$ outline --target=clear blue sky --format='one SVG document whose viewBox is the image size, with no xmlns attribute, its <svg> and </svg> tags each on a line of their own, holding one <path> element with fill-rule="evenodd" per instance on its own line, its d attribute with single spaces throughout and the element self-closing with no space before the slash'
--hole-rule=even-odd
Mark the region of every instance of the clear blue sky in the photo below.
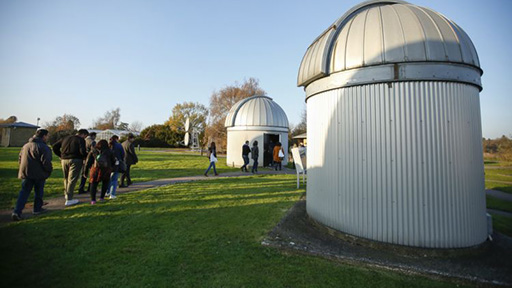
<svg viewBox="0 0 512 288">
<path fill-rule="evenodd" d="M 287 1 L 265 0 L 252 1 L 228 0 L 206 1 L 98 1 L 0 0 L 0 119 L 16 115 L 20 121 L 35 123 L 38 116 L 42 124 L 68 112 L 79 118 L 83 127 L 87 128 L 107 110 L 120 107 L 123 122 L 141 121 L 145 126 L 165 122 L 174 104 L 186 101 L 194 101 L 208 105 L 211 92 L 250 77 L 258 78 L 262 87 L 284 109 L 292 123 L 298 123 L 304 104 L 304 91 L 296 86 L 297 71 L 306 49 L 317 36 L 349 9 L 361 1 L 345 0 Z M 484 73 L 482 80 L 484 88 L 481 94 L 483 137 L 512 136 L 512 77 L 509 72 L 512 68 L 512 1 L 504 0 L 471 1 L 457 0 L 418 0 L 411 3 L 432 8 L 453 20 L 467 32 L 476 46 Z"/>
</svg>

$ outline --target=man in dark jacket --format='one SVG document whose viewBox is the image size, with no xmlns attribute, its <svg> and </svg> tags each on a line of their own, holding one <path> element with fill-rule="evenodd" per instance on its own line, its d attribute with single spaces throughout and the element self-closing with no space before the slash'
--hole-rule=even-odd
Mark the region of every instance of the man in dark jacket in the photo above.
<svg viewBox="0 0 512 288">
<path fill-rule="evenodd" d="M 89 184 L 87 190 L 84 190 L 87 179 L 89 172 L 87 168 L 86 170 L 86 166 L 84 162 L 81 180 L 78 190 L 78 193 L 81 194 L 86 193 L 90 191 L 90 186 Z M 86 152 L 88 155 L 95 146 L 96 144 L 95 138 L 96 140 L 96 132 L 92 132 L 85 138 L 86 148 Z"/>
<path fill-rule="evenodd" d="M 241 168 L 242 173 L 243 171 L 248 172 L 247 166 L 249 163 L 249 154 L 251 151 L 251 150 L 249 146 L 249 141 L 245 141 L 244 145 L 242 147 L 242 156 L 244 163 L 244 164 Z"/>
<path fill-rule="evenodd" d="M 79 199 L 73 199 L 73 194 L 77 181 L 80 179 L 84 160 L 87 156 L 86 149 L 86 144 L 84 138 L 88 137 L 88 131 L 85 129 L 80 129 L 76 135 L 66 137 L 56 142 L 53 146 L 53 152 L 62 159 L 61 161 L 64 178 L 64 189 L 66 201 L 64 206 L 70 206 L 79 203 Z"/>
<path fill-rule="evenodd" d="M 127 187 L 132 184 L 131 178 L 130 175 L 130 169 L 131 165 L 135 165 L 138 161 L 138 158 L 135 152 L 134 146 L 133 142 L 135 141 L 135 136 L 131 133 L 129 133 L 128 136 L 127 140 L 122 143 L 123 148 L 125 152 L 125 158 L 126 170 L 124 174 L 122 175 L 121 179 L 121 183 L 120 187 Z M 125 177 L 127 180 L 127 185 L 125 185 Z"/>
<path fill-rule="evenodd" d="M 34 201 L 33 214 L 37 215 L 46 211 L 42 208 L 43 204 L 43 198 L 45 181 L 51 174 L 53 169 L 51 161 L 52 161 L 52 154 L 50 149 L 46 144 L 48 136 L 48 131 L 44 129 L 40 129 L 36 133 L 23 147 L 19 155 L 19 165 L 20 163 L 18 178 L 22 179 L 22 187 L 19 193 L 15 208 L 12 214 L 12 220 L 17 221 L 22 219 L 21 215 L 32 189 L 34 188 L 35 196 Z"/>
</svg>

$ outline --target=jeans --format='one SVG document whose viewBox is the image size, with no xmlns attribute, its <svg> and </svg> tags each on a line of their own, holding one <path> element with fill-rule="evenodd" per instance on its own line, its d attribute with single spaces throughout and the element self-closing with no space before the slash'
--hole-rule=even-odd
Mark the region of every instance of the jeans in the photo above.
<svg viewBox="0 0 512 288">
<path fill-rule="evenodd" d="M 204 174 L 208 174 L 209 170 L 213 167 L 214 174 L 217 175 L 215 163 L 213 160 L 211 163 L 210 161 L 210 164 L 208 168 L 205 172 Z"/>
<path fill-rule="evenodd" d="M 279 161 L 274 161 L 274 167 L 275 171 L 277 171 L 279 167 L 279 170 L 282 170 L 282 166 L 280 161 L 278 162 Z"/>
<path fill-rule="evenodd" d="M 74 191 L 76 184 L 81 177 L 82 168 L 83 164 L 83 159 L 62 159 L 61 161 L 64 178 L 64 188 L 65 196 L 66 200 L 72 200 Z"/>
<path fill-rule="evenodd" d="M 253 174 L 255 172 L 257 172 L 258 162 L 258 160 L 256 159 L 252 160 L 254 161 L 252 169 Z"/>
<path fill-rule="evenodd" d="M 242 155 L 243 161 L 244 159 L 244 165 L 240 168 L 243 170 L 247 171 L 247 166 L 249 163 L 249 159 L 248 155 Z"/>
<path fill-rule="evenodd" d="M 111 174 L 109 190 L 110 195 L 116 196 L 116 191 L 118 184 L 118 182 L 119 172 L 112 172 Z"/>
<path fill-rule="evenodd" d="M 22 187 L 19 193 L 15 208 L 14 213 L 21 215 L 29 196 L 32 189 L 34 188 L 35 195 L 34 202 L 34 207 L 32 211 L 37 212 L 41 211 L 43 204 L 43 197 L 44 191 L 45 179 L 38 180 L 32 179 L 22 179 Z"/>
</svg>

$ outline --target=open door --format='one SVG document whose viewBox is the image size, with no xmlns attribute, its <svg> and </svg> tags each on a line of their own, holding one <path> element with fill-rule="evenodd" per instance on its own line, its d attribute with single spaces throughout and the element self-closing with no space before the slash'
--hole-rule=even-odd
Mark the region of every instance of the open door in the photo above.
<svg viewBox="0 0 512 288">
<path fill-rule="evenodd" d="M 280 135 L 278 134 L 270 134 L 264 133 L 264 138 L 263 136 L 264 142 L 264 146 L 263 144 L 264 149 L 263 158 L 263 167 L 267 167 L 272 164 L 273 152 L 273 147 L 274 149 L 276 143 L 280 141 Z"/>
</svg>

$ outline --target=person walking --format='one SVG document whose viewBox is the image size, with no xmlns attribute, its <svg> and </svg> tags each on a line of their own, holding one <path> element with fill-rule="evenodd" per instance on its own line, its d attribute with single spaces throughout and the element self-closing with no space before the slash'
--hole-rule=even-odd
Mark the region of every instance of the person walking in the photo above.
<svg viewBox="0 0 512 288">
<path fill-rule="evenodd" d="M 131 179 L 130 170 L 131 170 L 131 166 L 137 164 L 138 162 L 138 158 L 135 152 L 134 144 L 133 143 L 135 140 L 135 136 L 131 133 L 129 133 L 128 136 L 127 140 L 122 143 L 122 147 L 123 147 L 125 154 L 124 159 L 126 166 L 126 170 L 123 174 L 121 178 L 121 183 L 120 187 L 127 187 L 133 183 Z M 126 185 L 125 184 L 125 179 L 127 180 Z"/>
<path fill-rule="evenodd" d="M 211 144 L 209 148 L 208 149 L 208 155 L 210 162 L 210 164 L 204 174 L 207 178 L 208 177 L 208 173 L 211 168 L 213 167 L 214 175 L 217 176 L 218 176 L 218 174 L 216 170 L 215 164 L 217 161 L 216 147 L 215 142 L 211 142 Z"/>
<path fill-rule="evenodd" d="M 252 174 L 257 173 L 258 163 L 259 154 L 258 141 L 254 141 L 253 143 L 253 147 L 251 149 L 251 157 L 253 160 L 253 164 L 252 171 L 250 172 L 254 173 Z"/>
<path fill-rule="evenodd" d="M 84 190 L 87 179 L 89 172 L 89 171 L 84 168 L 88 165 L 85 165 L 85 162 L 83 166 L 84 171 L 82 171 L 82 175 L 80 184 L 78 190 L 78 194 L 82 194 L 85 193 L 90 192 L 90 186 L 89 184 L 87 190 Z M 95 132 L 91 132 L 85 139 L 86 146 L 86 150 L 87 156 L 95 146 L 96 145 L 96 141 L 95 141 L 97 133 Z"/>
<path fill-rule="evenodd" d="M 100 140 L 97 144 L 92 150 L 89 154 L 87 158 L 87 169 L 90 169 L 89 181 L 91 185 L 91 189 L 90 193 L 92 205 L 96 204 L 96 195 L 98 186 L 101 181 L 102 184 L 100 197 L 100 201 L 104 201 L 105 195 L 110 185 L 110 177 L 113 169 L 112 169 L 115 164 L 116 160 L 112 151 L 109 147 L 107 140 Z"/>
<path fill-rule="evenodd" d="M 116 164 L 113 168 L 112 173 L 110 177 L 110 185 L 109 189 L 107 193 L 111 200 L 117 198 L 116 193 L 118 182 L 119 173 L 124 171 L 121 171 L 126 168 L 124 161 L 125 156 L 125 152 L 123 146 L 118 142 L 119 136 L 115 135 L 110 138 L 109 146 L 113 153 L 116 160 Z"/>
<path fill-rule="evenodd" d="M 275 144 L 271 139 L 270 142 L 268 145 L 268 153 L 270 154 L 266 154 L 270 156 L 270 167 L 274 168 L 274 162 L 273 153 L 275 146 Z"/>
<path fill-rule="evenodd" d="M 33 187 L 35 195 L 34 199 L 33 214 L 36 215 L 46 212 L 46 209 L 42 208 L 43 204 L 44 187 L 46 179 L 50 176 L 53 170 L 52 161 L 52 153 L 46 142 L 48 138 L 48 130 L 43 129 L 39 129 L 33 137 L 23 146 L 19 155 L 19 169 L 18 178 L 22 179 L 21 189 L 18 196 L 15 208 L 11 216 L 12 220 L 17 221 L 22 220 L 21 215 Z"/>
<path fill-rule="evenodd" d="M 68 136 L 56 142 L 52 147 L 53 151 L 61 160 L 62 169 L 63 171 L 65 199 L 66 199 L 65 206 L 71 206 L 79 203 L 79 199 L 73 199 L 74 190 L 77 182 L 81 177 L 84 160 L 87 157 L 85 139 L 88 135 L 88 131 L 85 129 L 80 129 L 76 135 Z"/>
<path fill-rule="evenodd" d="M 242 147 L 242 156 L 244 163 L 245 164 L 241 167 L 241 171 L 244 172 L 248 172 L 247 166 L 249 163 L 249 153 L 251 153 L 251 150 L 249 146 L 249 141 L 245 141 L 245 142 Z"/>
<path fill-rule="evenodd" d="M 277 171 L 279 167 L 279 170 L 282 170 L 282 167 L 281 162 L 284 156 L 284 152 L 282 148 L 282 146 L 280 142 L 277 142 L 274 148 L 273 152 L 274 170 Z"/>
</svg>

